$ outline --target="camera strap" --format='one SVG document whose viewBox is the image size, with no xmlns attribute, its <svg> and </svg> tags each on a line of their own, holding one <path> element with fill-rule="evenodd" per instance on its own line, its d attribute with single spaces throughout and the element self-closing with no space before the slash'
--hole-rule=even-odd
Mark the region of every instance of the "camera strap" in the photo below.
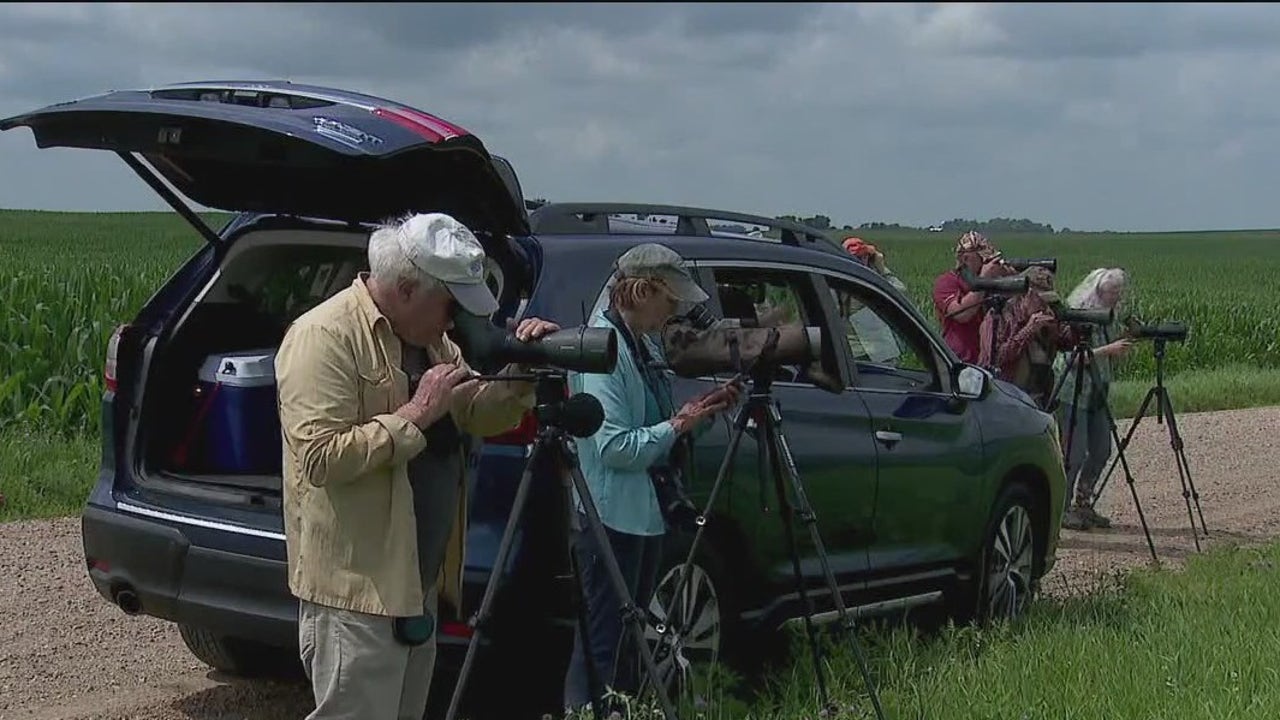
<svg viewBox="0 0 1280 720">
<path fill-rule="evenodd" d="M 616 309 L 611 307 L 603 313 L 607 319 L 616 326 L 618 332 L 627 346 L 633 358 L 639 366 L 640 375 L 647 391 L 653 398 L 658 406 L 661 413 L 669 416 L 675 412 L 673 400 L 668 395 L 666 404 L 663 400 L 663 394 L 658 391 L 657 384 L 653 376 L 652 357 L 642 339 L 634 337 Z"/>
</svg>

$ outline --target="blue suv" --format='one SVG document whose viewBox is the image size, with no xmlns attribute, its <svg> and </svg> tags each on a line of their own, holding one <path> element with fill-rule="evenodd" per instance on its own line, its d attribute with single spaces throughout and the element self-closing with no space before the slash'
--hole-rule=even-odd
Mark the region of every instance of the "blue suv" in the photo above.
<svg viewBox="0 0 1280 720">
<path fill-rule="evenodd" d="M 110 340 L 105 373 L 101 471 L 83 510 L 83 544 L 89 577 L 100 594 L 125 612 L 172 620 L 194 656 L 221 670 L 252 676 L 297 667 L 296 602 L 287 589 L 276 420 L 268 358 L 292 319 L 348 284 L 366 265 L 366 238 L 376 222 L 412 211 L 447 211 L 476 231 L 491 258 L 490 284 L 502 303 L 494 323 L 531 314 L 569 326 L 583 323 L 606 301 L 611 262 L 626 248 L 647 240 L 667 243 L 692 262 L 715 315 L 759 323 L 800 322 L 823 333 L 822 369 L 843 391 L 816 388 L 805 367 L 780 367 L 772 388 L 845 603 L 859 616 L 938 606 L 959 619 L 1001 617 L 1023 613 L 1054 558 L 1065 486 L 1056 424 L 1020 391 L 957 359 L 905 296 L 814 229 L 780 220 L 696 208 L 614 204 L 550 204 L 529 210 L 512 166 L 459 126 L 400 103 L 346 91 L 276 82 L 206 82 L 118 92 L 51 106 L 1 121 L 0 130 L 28 127 L 41 147 L 75 147 L 114 151 L 207 241 Z M 677 683 L 682 658 L 735 661 L 803 613 L 776 505 L 757 465 L 757 440 L 751 431 L 739 447 L 735 475 L 717 499 L 684 604 L 680 653 L 659 663 L 664 676 Z M 563 496 L 557 479 L 536 468 L 534 486 L 469 688 L 471 714 L 556 711 L 575 617 L 567 584 Z M 464 606 L 442 623 L 433 708 L 448 700 L 471 631 L 466 619 L 477 610 L 537 427 L 531 416 L 520 427 L 478 443 L 472 456 Z M 703 505 L 731 437 L 725 421 L 700 438 L 687 468 L 691 497 Z M 803 573 L 819 621 L 834 619 L 833 603 L 807 535 L 798 536 Z M 677 532 L 670 541 L 649 623 L 658 622 L 692 538 Z M 210 228 L 181 198 L 236 214 L 224 228 Z M 707 377 L 674 379 L 679 401 L 719 381 Z M 504 692 L 483 692 L 498 677 Z"/>
</svg>

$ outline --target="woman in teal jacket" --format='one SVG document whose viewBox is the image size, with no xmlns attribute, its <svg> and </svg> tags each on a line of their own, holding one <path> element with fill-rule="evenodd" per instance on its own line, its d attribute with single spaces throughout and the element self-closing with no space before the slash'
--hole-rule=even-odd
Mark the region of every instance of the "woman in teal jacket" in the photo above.
<svg viewBox="0 0 1280 720">
<path fill-rule="evenodd" d="M 654 590 L 666 527 L 648 469 L 665 464 L 679 436 L 699 431 L 705 421 L 735 402 L 739 386 L 728 384 L 694 399 L 675 411 L 668 377 L 648 360 L 662 360 L 661 347 L 649 338 L 684 306 L 704 302 L 708 297 L 691 276 L 681 255 L 663 245 L 649 242 L 630 249 L 617 259 L 607 309 L 591 318 L 590 326 L 614 328 L 620 338 L 616 368 L 608 374 L 570 374 L 571 391 L 593 394 L 602 404 L 604 421 L 595 435 L 577 442 L 582 472 L 635 606 L 645 608 Z M 602 685 L 633 693 L 639 681 L 635 665 L 620 661 L 619 648 L 626 631 L 619 613 L 620 604 L 578 499 L 579 521 L 574 533 L 575 554 L 583 580 L 591 659 Z M 583 640 L 579 631 L 576 635 L 564 689 L 566 707 L 574 710 L 591 702 Z"/>
</svg>

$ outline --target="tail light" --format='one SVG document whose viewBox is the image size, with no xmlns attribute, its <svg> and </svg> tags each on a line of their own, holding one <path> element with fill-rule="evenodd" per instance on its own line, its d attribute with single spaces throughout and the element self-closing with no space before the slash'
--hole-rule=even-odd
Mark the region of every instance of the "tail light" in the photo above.
<svg viewBox="0 0 1280 720">
<path fill-rule="evenodd" d="M 459 128 L 432 116 L 419 112 L 406 109 L 378 108 L 373 111 L 375 115 L 395 123 L 422 137 L 433 143 L 453 138 L 466 133 Z"/>
<path fill-rule="evenodd" d="M 115 328 L 108 342 L 103 372 L 106 389 L 111 392 L 116 392 L 118 385 L 118 353 L 120 341 L 122 334 L 128 326 L 120 325 Z"/>
<path fill-rule="evenodd" d="M 441 625 L 440 631 L 443 635 L 461 638 L 470 638 L 474 633 L 474 629 L 469 625 L 465 623 L 453 622 L 446 622 Z"/>
</svg>

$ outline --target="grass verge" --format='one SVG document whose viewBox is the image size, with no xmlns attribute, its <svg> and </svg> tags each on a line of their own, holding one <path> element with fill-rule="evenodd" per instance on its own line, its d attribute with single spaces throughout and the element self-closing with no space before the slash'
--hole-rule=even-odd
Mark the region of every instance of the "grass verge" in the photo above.
<svg viewBox="0 0 1280 720">
<path fill-rule="evenodd" d="M 1280 543 L 1260 548 L 1217 548 L 1190 559 L 1183 571 L 1141 569 L 1085 595 L 1064 600 L 1041 600 L 1024 620 L 987 629 L 947 627 L 931 637 L 901 626 L 866 634 L 862 642 L 877 682 L 886 717 L 895 720 L 948 718 L 958 720 L 1065 718 L 1195 718 L 1199 719 L 1272 718 L 1280 704 L 1280 606 Z M 816 686 L 806 645 L 795 644 L 791 664 L 751 690 L 710 696 L 705 708 L 681 715 L 706 720 L 820 717 Z M 857 664 L 846 643 L 829 643 L 828 688 L 839 710 L 828 718 L 874 718 Z M 647 706 L 630 717 L 661 718 Z"/>
<path fill-rule="evenodd" d="M 1186 370 L 1165 380 L 1176 414 L 1280 405 L 1280 369 L 1268 369 L 1239 365 L 1231 365 L 1209 370 Z M 1150 379 L 1117 381 L 1113 386 L 1111 396 L 1112 411 L 1117 419 L 1134 417 L 1147 391 L 1156 383 L 1153 375 Z M 1152 417 L 1155 410 L 1154 406 L 1148 410 L 1148 417 Z"/>
<path fill-rule="evenodd" d="M 78 514 L 98 473 L 100 448 L 96 437 L 67 437 L 34 431 L 6 429 L 0 435 L 0 521 Z"/>
</svg>

